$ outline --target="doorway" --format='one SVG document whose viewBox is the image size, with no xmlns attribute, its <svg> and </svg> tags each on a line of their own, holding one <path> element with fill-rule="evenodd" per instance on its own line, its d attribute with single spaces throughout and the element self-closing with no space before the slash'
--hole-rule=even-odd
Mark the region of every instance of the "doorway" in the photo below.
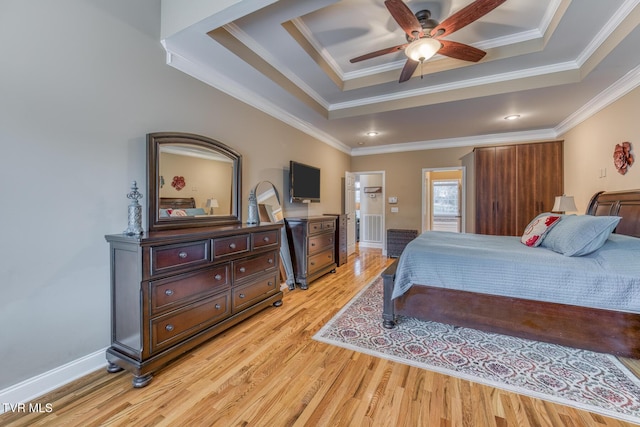
<svg viewBox="0 0 640 427">
<path fill-rule="evenodd" d="M 379 248 L 386 252 L 385 219 L 385 171 L 372 171 L 370 172 L 345 172 L 345 213 L 347 217 L 347 250 L 348 256 L 356 251 L 356 246 L 375 248 Z"/>
<path fill-rule="evenodd" d="M 422 170 L 422 232 L 431 230 L 436 231 L 465 232 L 465 167 L 453 167 L 451 168 L 426 168 Z"/>
</svg>

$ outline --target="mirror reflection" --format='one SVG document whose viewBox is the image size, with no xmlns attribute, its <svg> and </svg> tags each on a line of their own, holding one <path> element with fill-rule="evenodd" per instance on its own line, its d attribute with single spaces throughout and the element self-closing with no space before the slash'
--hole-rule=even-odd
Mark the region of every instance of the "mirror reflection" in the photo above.
<svg viewBox="0 0 640 427">
<path fill-rule="evenodd" d="M 255 193 L 257 201 L 260 223 L 275 223 L 282 222 L 284 217 L 278 194 L 276 189 L 272 183 L 264 180 L 255 187 Z"/>
<path fill-rule="evenodd" d="M 232 160 L 210 150 L 191 145 L 178 145 L 169 144 L 160 146 L 159 159 L 159 218 L 193 216 L 197 217 L 208 216 L 227 216 L 232 214 L 232 204 L 233 172 L 234 164 Z"/>
<path fill-rule="evenodd" d="M 173 132 L 147 134 L 147 174 L 149 225 L 149 231 L 232 224 L 239 224 L 241 220 L 241 194 L 242 156 L 234 150 L 218 141 L 202 136 L 192 134 Z"/>
<path fill-rule="evenodd" d="M 253 190 L 257 200 L 258 212 L 260 223 L 284 223 L 284 214 L 280 202 L 280 198 L 276 188 L 270 181 L 261 181 Z M 281 229 L 281 239 L 280 254 L 282 271 L 281 275 L 285 280 L 288 287 L 291 291 L 295 289 L 295 278 L 290 253 L 286 229 L 283 225 Z"/>
</svg>

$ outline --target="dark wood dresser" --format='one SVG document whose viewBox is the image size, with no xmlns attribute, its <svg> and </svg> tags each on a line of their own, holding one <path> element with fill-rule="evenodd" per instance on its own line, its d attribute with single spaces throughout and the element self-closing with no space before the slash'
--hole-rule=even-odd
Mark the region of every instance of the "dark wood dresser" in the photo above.
<svg viewBox="0 0 640 427">
<path fill-rule="evenodd" d="M 339 267 L 347 262 L 348 255 L 347 246 L 347 214 L 325 214 L 328 215 L 336 216 L 335 242 L 335 261 L 337 266 Z"/>
<path fill-rule="evenodd" d="M 285 218 L 292 262 L 294 269 L 296 283 L 300 285 L 301 289 L 307 289 L 309 284 L 326 273 L 334 271 L 337 266 L 335 260 L 335 243 L 336 216 L 332 215 L 291 218 Z"/>
<path fill-rule="evenodd" d="M 112 318 L 111 345 L 107 351 L 110 373 L 125 369 L 134 373 L 133 387 L 144 387 L 152 378 L 152 373 L 185 352 L 270 305 L 281 306 L 283 294 L 280 290 L 278 274 L 281 223 L 257 226 L 233 225 L 150 232 L 142 236 L 108 235 L 105 239 L 110 243 Z"/>
</svg>

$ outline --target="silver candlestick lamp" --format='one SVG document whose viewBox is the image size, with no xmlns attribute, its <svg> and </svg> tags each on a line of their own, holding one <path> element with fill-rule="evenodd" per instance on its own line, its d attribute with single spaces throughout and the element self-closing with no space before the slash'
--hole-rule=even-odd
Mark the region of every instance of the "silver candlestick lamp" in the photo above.
<svg viewBox="0 0 640 427">
<path fill-rule="evenodd" d="M 127 195 L 131 202 L 128 207 L 128 227 L 123 233 L 130 236 L 143 234 L 142 223 L 142 207 L 138 201 L 138 199 L 143 198 L 142 194 L 138 191 L 137 182 L 133 180 L 131 190 Z"/>
<path fill-rule="evenodd" d="M 258 208 L 257 203 L 257 198 L 254 190 L 252 189 L 249 196 L 248 215 L 247 224 L 259 224 Z"/>
</svg>

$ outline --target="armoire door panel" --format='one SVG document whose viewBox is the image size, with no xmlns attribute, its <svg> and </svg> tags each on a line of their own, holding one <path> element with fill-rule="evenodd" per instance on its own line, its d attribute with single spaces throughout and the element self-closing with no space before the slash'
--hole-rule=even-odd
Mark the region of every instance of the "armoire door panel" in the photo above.
<svg viewBox="0 0 640 427">
<path fill-rule="evenodd" d="M 496 192 L 497 210 L 495 214 L 495 235 L 512 235 L 516 234 L 516 152 L 515 146 L 503 146 L 501 147 L 496 147 L 496 171 L 497 169 Z"/>
<path fill-rule="evenodd" d="M 495 201 L 496 197 L 495 186 L 496 176 L 495 150 L 492 146 L 491 148 L 480 148 L 475 150 L 475 181 L 476 203 L 476 233 L 483 234 L 494 234 Z"/>
<path fill-rule="evenodd" d="M 551 211 L 556 196 L 563 194 L 563 170 L 562 141 L 555 141 L 543 143 L 525 144 L 517 146 L 518 188 L 518 197 L 517 224 L 518 230 L 522 231 L 535 216 L 543 212 Z"/>
<path fill-rule="evenodd" d="M 521 235 L 529 221 L 538 214 L 552 209 L 555 196 L 563 194 L 563 172 L 562 141 L 475 148 L 474 153 L 475 161 L 476 215 L 476 233 L 499 235 Z"/>
</svg>

